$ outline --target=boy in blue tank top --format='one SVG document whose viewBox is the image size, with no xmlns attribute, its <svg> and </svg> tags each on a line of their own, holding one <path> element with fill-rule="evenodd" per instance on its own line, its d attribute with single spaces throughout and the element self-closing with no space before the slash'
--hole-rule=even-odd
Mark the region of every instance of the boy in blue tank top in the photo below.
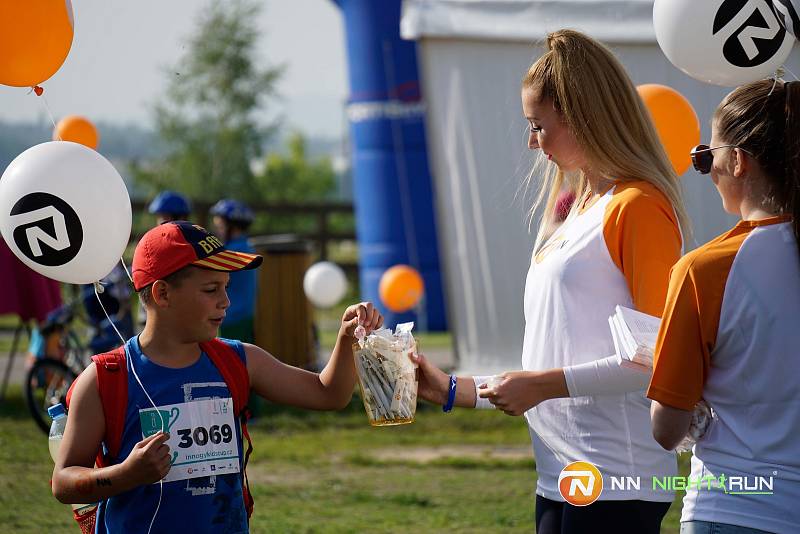
<svg viewBox="0 0 800 534">
<path fill-rule="evenodd" d="M 136 247 L 133 263 L 133 283 L 147 312 L 147 323 L 142 333 L 128 340 L 124 347 L 127 372 L 127 403 L 119 453 L 102 468 L 93 467 L 98 449 L 107 441 L 106 416 L 97 383 L 98 371 L 94 362 L 78 378 L 72 392 L 68 419 L 52 481 L 53 494 L 63 503 L 99 502 L 95 532 L 249 532 L 242 486 L 243 449 L 242 430 L 233 409 L 229 385 L 202 346 L 210 347 L 230 305 L 226 292 L 230 272 L 256 268 L 261 262 L 261 256 L 226 250 L 219 240 L 202 228 L 183 221 L 166 223 L 147 232 Z M 352 347 L 359 324 L 368 332 L 381 326 L 384 319 L 369 301 L 348 307 L 343 315 L 337 341 L 329 362 L 319 375 L 284 364 L 259 347 L 233 340 L 217 340 L 217 345 L 236 355 L 247 368 L 250 390 L 273 402 L 315 410 L 339 410 L 349 403 L 355 382 Z"/>
</svg>

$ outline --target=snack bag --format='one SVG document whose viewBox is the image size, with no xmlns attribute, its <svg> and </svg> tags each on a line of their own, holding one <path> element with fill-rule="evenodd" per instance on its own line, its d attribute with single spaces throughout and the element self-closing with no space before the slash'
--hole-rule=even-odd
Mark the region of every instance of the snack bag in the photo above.
<svg viewBox="0 0 800 534">
<path fill-rule="evenodd" d="M 374 426 L 383 426 L 413 423 L 416 409 L 418 381 L 416 365 L 409 356 L 416 353 L 416 342 L 411 333 L 414 323 L 398 324 L 394 333 L 389 329 L 380 329 L 367 336 L 362 335 L 353 347 L 355 362 L 361 394 L 370 424 Z"/>
</svg>

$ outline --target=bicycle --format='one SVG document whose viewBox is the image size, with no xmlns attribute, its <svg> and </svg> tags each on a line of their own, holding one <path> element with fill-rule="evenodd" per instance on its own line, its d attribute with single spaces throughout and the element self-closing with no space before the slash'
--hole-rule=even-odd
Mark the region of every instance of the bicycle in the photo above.
<svg viewBox="0 0 800 534">
<path fill-rule="evenodd" d="M 72 302 L 51 313 L 41 330 L 45 346 L 45 356 L 38 358 L 26 373 L 24 385 L 25 400 L 32 417 L 42 431 L 48 434 L 50 425 L 50 418 L 47 411 L 50 406 L 60 403 L 66 406 L 66 395 L 71 385 L 77 377 L 89 364 L 91 355 L 87 347 L 83 345 L 72 324 L 76 317 L 78 302 Z"/>
<path fill-rule="evenodd" d="M 69 388 L 77 377 L 91 362 L 91 355 L 110 351 L 122 343 L 120 336 L 124 339 L 132 336 L 134 329 L 129 302 L 130 293 L 126 293 L 127 281 L 121 268 L 109 274 L 109 281 L 105 290 L 97 294 L 92 284 L 81 286 L 74 300 L 49 314 L 41 330 L 45 343 L 44 357 L 39 357 L 26 374 L 24 386 L 26 402 L 33 419 L 44 432 L 49 433 L 50 419 L 46 409 L 58 403 L 66 404 L 66 396 Z M 86 334 L 79 337 L 73 324 L 77 318 L 85 325 Z M 89 339 L 85 345 L 81 339 Z"/>
</svg>

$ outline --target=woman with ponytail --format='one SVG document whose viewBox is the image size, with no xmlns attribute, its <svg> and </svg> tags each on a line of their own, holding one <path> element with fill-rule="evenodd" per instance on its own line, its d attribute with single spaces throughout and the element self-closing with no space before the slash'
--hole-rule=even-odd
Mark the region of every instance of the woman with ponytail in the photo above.
<svg viewBox="0 0 800 534">
<path fill-rule="evenodd" d="M 682 230 L 688 230 L 679 181 L 660 143 L 650 116 L 622 65 L 603 44 L 577 31 L 561 30 L 548 35 L 545 52 L 523 75 L 521 90 L 522 112 L 529 124 L 528 147 L 537 154 L 545 172 L 537 206 L 544 205 L 544 213 L 551 214 L 561 191 L 571 191 L 576 199 L 564 223 L 550 236 L 545 235 L 547 224 L 541 224 L 534 246 L 522 304 L 526 318 L 520 371 L 507 372 L 499 377 L 449 377 L 421 357 L 419 395 L 446 407 L 495 407 L 512 416 L 524 415 L 529 427 L 538 475 L 536 490 L 536 529 L 539 534 L 576 534 L 607 530 L 617 533 L 656 534 L 675 494 L 651 488 L 651 476 L 670 477 L 677 474 L 676 454 L 662 450 L 650 433 L 650 402 L 644 395 L 650 375 L 619 365 L 608 323 L 618 304 L 661 316 L 671 267 L 681 257 Z M 604 479 L 594 481 L 585 501 L 562 472 L 569 465 L 580 461 L 593 463 Z M 614 480 L 640 479 L 640 488 L 614 486 Z"/>
<path fill-rule="evenodd" d="M 731 230 L 684 256 L 674 267 L 655 352 L 654 369 L 647 395 L 653 400 L 651 412 L 653 436 L 666 449 L 673 449 L 688 432 L 695 404 L 702 399 L 712 408 L 712 419 L 704 435 L 694 444 L 690 477 L 701 484 L 687 487 L 681 519 L 683 534 L 726 533 L 796 533 L 800 527 L 800 391 L 800 116 L 800 83 L 764 80 L 738 87 L 724 99 L 714 114 L 710 146 L 699 145 L 691 153 L 696 170 L 710 175 L 721 196 L 725 210 L 742 218 Z"/>
</svg>

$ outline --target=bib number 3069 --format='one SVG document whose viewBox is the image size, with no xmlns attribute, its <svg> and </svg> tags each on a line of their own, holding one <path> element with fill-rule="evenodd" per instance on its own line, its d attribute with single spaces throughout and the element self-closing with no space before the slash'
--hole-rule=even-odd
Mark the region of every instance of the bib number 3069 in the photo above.
<svg viewBox="0 0 800 534">
<path fill-rule="evenodd" d="M 213 444 L 226 443 L 230 443 L 233 438 L 233 432 L 231 426 L 224 423 L 221 427 L 218 425 L 213 425 L 207 429 L 201 426 L 191 429 L 180 429 L 176 431 L 181 438 L 181 440 L 177 447 L 183 448 L 187 448 L 191 447 L 195 444 L 201 446 L 206 445 L 209 441 Z"/>
</svg>

